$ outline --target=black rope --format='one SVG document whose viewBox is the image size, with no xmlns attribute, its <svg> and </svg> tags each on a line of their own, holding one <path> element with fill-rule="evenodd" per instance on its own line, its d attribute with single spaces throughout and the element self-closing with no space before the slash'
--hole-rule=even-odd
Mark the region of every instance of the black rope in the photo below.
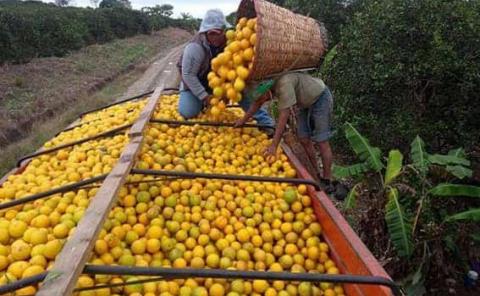
<svg viewBox="0 0 480 296">
<path fill-rule="evenodd" d="M 218 179 L 223 180 L 232 180 L 237 181 L 241 180 L 246 181 L 271 182 L 278 183 L 289 183 L 298 185 L 300 184 L 313 185 L 317 191 L 321 189 L 320 184 L 312 180 L 295 178 L 268 177 L 264 176 L 235 175 L 227 174 L 200 173 L 185 172 L 179 171 L 153 170 L 137 169 L 133 169 L 129 172 L 132 174 L 150 175 L 163 176 L 172 176 L 192 178 Z"/>
<path fill-rule="evenodd" d="M 132 281 L 118 283 L 108 284 L 97 285 L 89 287 L 78 288 L 74 289 L 74 292 L 79 292 L 84 291 L 101 289 L 106 288 L 110 288 L 121 287 L 131 285 L 142 284 L 146 283 L 153 282 L 161 281 L 167 279 L 164 277 L 154 277 L 152 278 L 144 279 Z"/>
<path fill-rule="evenodd" d="M 245 279 L 253 280 L 260 279 L 271 281 L 275 280 L 301 282 L 324 282 L 350 284 L 359 284 L 380 285 L 389 287 L 395 296 L 403 295 L 400 287 L 391 280 L 387 278 L 375 276 L 347 275 L 333 275 L 317 273 L 268 272 L 262 271 L 248 271 L 213 269 L 169 268 L 133 267 L 121 266 L 91 265 L 87 264 L 84 268 L 83 273 L 91 275 L 101 274 L 108 275 L 125 275 L 148 276 L 157 276 L 152 278 L 120 283 L 96 285 L 91 287 L 79 288 L 73 290 L 76 292 L 106 288 L 110 288 L 159 281 L 169 279 L 202 278 Z M 37 275 L 19 280 L 0 286 L 0 294 L 12 292 L 21 288 L 39 283 L 47 277 L 48 271 Z"/>
<path fill-rule="evenodd" d="M 173 268 L 132 267 L 126 266 L 90 265 L 89 264 L 84 267 L 83 273 L 94 275 L 98 274 L 115 275 L 157 276 L 162 278 L 154 280 L 173 279 L 198 278 L 249 279 L 250 280 L 261 279 L 271 281 L 282 280 L 280 281 L 305 282 L 324 282 L 350 284 L 370 284 L 386 286 L 392 289 L 393 295 L 403 295 L 398 285 L 390 279 L 377 276 L 349 275 L 334 275 L 319 273 L 303 273 L 281 272 L 259 271 L 246 271 L 236 270 L 214 269 Z"/>
<path fill-rule="evenodd" d="M 178 92 L 179 90 L 179 88 L 173 87 L 169 87 L 171 88 L 166 88 L 162 89 L 162 93 L 168 91 L 174 91 Z"/>
<path fill-rule="evenodd" d="M 202 126 L 223 127 L 236 127 L 234 123 L 212 122 L 190 121 L 179 121 L 173 120 L 155 119 L 151 119 L 150 122 L 153 123 L 165 124 L 174 125 L 183 125 L 192 126 L 197 125 Z M 274 130 L 276 128 L 273 126 L 267 125 L 253 124 L 249 124 L 247 123 L 237 127 L 238 128 L 266 128 Z"/>
<path fill-rule="evenodd" d="M 108 174 L 103 174 L 92 178 L 66 185 L 53 189 L 39 193 L 31 195 L 21 198 L 6 202 L 0 204 L 0 210 L 6 209 L 12 207 L 47 197 L 54 194 L 68 192 L 80 188 L 82 186 L 97 182 L 105 179 Z"/>
<path fill-rule="evenodd" d="M 136 181 L 132 181 L 124 183 L 123 185 L 131 185 L 147 183 L 152 183 L 166 181 L 172 181 L 182 179 L 189 179 L 191 178 L 181 177 L 172 177 L 168 178 L 157 178 L 145 180 Z M 90 189 L 97 188 L 101 187 L 102 184 L 97 184 L 99 185 L 95 185 L 87 186 L 79 188 L 80 189 Z"/>
<path fill-rule="evenodd" d="M 40 283 L 41 282 L 45 279 L 48 273 L 49 272 L 42 272 L 42 273 L 29 277 L 14 281 L 10 283 L 6 284 L 0 286 L 0 295 L 4 295 L 4 294 L 12 292 L 28 286 Z"/>
<path fill-rule="evenodd" d="M 240 108 L 242 107 L 238 104 L 230 104 L 225 106 L 227 107 L 225 108 Z"/>
<path fill-rule="evenodd" d="M 87 114 L 95 112 L 101 110 L 120 104 L 137 99 L 154 93 L 154 89 L 150 91 L 146 92 L 132 97 L 108 104 L 101 107 L 97 108 L 81 113 L 79 117 L 82 117 Z M 179 89 L 174 87 L 170 88 L 166 88 L 162 89 L 162 92 L 169 91 L 179 91 Z"/>
<path fill-rule="evenodd" d="M 87 142 L 93 140 L 100 138 L 107 137 L 111 136 L 115 134 L 132 126 L 132 124 L 127 124 L 98 134 L 93 136 L 82 139 L 72 142 L 60 145 L 53 148 L 42 150 L 25 156 L 21 158 L 17 161 L 17 167 L 20 167 L 22 162 L 27 159 L 57 151 L 66 148 Z"/>
<path fill-rule="evenodd" d="M 81 113 L 79 117 L 83 117 L 84 115 L 98 111 L 117 105 L 130 101 L 152 94 L 155 91 L 153 90 L 146 92 L 141 94 L 118 101 L 108 104 L 98 108 L 92 109 L 88 111 Z"/>
</svg>

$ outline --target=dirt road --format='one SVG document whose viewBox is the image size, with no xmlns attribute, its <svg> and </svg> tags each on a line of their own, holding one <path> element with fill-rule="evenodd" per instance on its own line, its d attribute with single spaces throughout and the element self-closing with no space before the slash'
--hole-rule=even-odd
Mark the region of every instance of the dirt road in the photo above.
<svg viewBox="0 0 480 296">
<path fill-rule="evenodd" d="M 127 98 L 153 89 L 163 81 L 165 88 L 174 88 L 178 87 L 179 81 L 179 74 L 176 65 L 183 49 L 184 45 L 173 48 L 166 56 L 161 57 L 157 56 L 156 59 L 144 73 L 141 78 L 131 85 L 126 92 L 123 97 Z"/>
</svg>

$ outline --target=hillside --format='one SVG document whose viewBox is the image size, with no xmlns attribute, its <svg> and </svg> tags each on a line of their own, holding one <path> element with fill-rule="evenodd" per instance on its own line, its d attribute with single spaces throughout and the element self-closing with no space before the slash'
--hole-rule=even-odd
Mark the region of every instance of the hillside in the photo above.
<svg viewBox="0 0 480 296">
<path fill-rule="evenodd" d="M 81 112 L 103 104 L 107 101 L 116 99 L 125 92 L 128 86 L 141 76 L 148 65 L 159 57 L 165 56 L 171 49 L 183 43 L 191 37 L 190 33 L 180 29 L 170 28 L 159 31 L 152 35 L 141 35 L 100 45 L 92 45 L 71 54 L 63 58 L 43 58 L 35 59 L 26 64 L 0 66 L 0 149 L 4 153 L 12 150 L 12 144 L 20 140 L 28 142 L 28 135 L 35 133 L 36 143 L 42 143 L 40 140 L 53 135 L 55 131 L 48 130 L 51 134 L 47 135 L 44 131 L 32 133 L 32 127 L 37 129 L 39 123 L 47 121 L 53 128 L 59 128 L 69 123 Z M 1 169 L 5 169 L 7 163 L 11 165 L 13 158 L 32 151 L 37 147 L 23 144 L 21 150 L 14 148 L 15 154 L 2 158 Z M 100 95 L 95 96 L 96 92 L 102 90 Z M 51 123 L 55 120 L 57 124 Z"/>
</svg>

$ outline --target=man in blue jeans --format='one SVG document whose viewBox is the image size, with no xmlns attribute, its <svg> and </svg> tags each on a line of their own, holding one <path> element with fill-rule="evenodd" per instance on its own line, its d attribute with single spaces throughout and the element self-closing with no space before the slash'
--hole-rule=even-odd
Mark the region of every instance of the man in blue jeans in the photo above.
<svg viewBox="0 0 480 296">
<path fill-rule="evenodd" d="M 224 29 L 230 25 L 226 20 L 222 12 L 217 9 L 207 11 L 206 15 L 202 21 L 199 31 L 185 48 L 182 57 L 177 65 L 181 74 L 180 97 L 179 99 L 178 110 L 181 116 L 188 119 L 198 116 L 204 107 L 208 106 L 211 97 L 207 76 L 211 69 L 210 66 L 211 61 L 216 55 L 222 51 L 226 43 L 226 39 Z M 272 126 L 274 124 L 273 120 L 268 114 L 265 109 L 261 108 L 252 116 L 259 124 Z M 243 100 L 238 103 L 245 111 L 249 109 L 250 103 L 248 100 Z"/>
<path fill-rule="evenodd" d="M 326 192 L 336 189 L 331 185 L 332 175 L 332 168 L 333 156 L 329 141 L 332 136 L 332 123 L 333 97 L 329 89 L 321 79 L 316 78 L 304 73 L 295 72 L 281 75 L 271 82 L 263 83 L 265 87 L 264 91 L 262 95 L 253 93 L 244 95 L 247 97 L 253 97 L 255 102 L 251 105 L 244 117 L 236 122 L 237 126 L 243 124 L 267 101 L 275 97 L 278 101 L 279 116 L 278 121 L 271 145 L 267 148 L 264 154 L 268 158 L 276 155 L 276 151 L 287 123 L 292 107 L 296 106 L 298 110 L 296 114 L 297 122 L 297 135 L 306 152 L 308 157 L 313 164 L 317 164 L 315 148 L 319 150 L 322 159 L 323 171 L 322 180 L 326 187 Z"/>
</svg>

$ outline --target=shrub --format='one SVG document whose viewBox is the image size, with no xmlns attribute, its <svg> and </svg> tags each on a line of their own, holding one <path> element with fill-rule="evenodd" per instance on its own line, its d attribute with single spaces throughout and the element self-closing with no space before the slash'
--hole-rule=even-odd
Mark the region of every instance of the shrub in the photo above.
<svg viewBox="0 0 480 296">
<path fill-rule="evenodd" d="M 99 9 L 66 7 L 65 8 L 43 3 L 7 1 L 0 4 L 0 64 L 7 61 L 24 62 L 34 57 L 61 56 L 72 50 L 78 49 L 89 44 L 109 41 L 115 38 L 124 38 L 139 34 L 149 33 L 150 27 L 148 16 L 142 12 L 125 8 L 105 8 Z"/>
<path fill-rule="evenodd" d="M 366 1 L 347 25 L 342 28 L 340 41 L 336 49 L 337 53 L 331 65 L 322 73 L 335 93 L 337 122 L 351 122 L 366 132 L 366 136 L 373 139 L 382 147 L 400 147 L 405 150 L 409 142 L 415 135 L 420 134 L 435 150 L 446 151 L 449 147 L 462 145 L 469 150 L 480 137 L 480 130 L 472 127 L 477 125 L 480 114 L 480 107 L 477 103 L 480 90 L 480 77 L 477 66 L 480 62 L 480 57 L 477 53 L 480 43 L 480 1 L 448 0 L 430 0 L 420 1 L 387 0 L 383 1 Z"/>
</svg>

